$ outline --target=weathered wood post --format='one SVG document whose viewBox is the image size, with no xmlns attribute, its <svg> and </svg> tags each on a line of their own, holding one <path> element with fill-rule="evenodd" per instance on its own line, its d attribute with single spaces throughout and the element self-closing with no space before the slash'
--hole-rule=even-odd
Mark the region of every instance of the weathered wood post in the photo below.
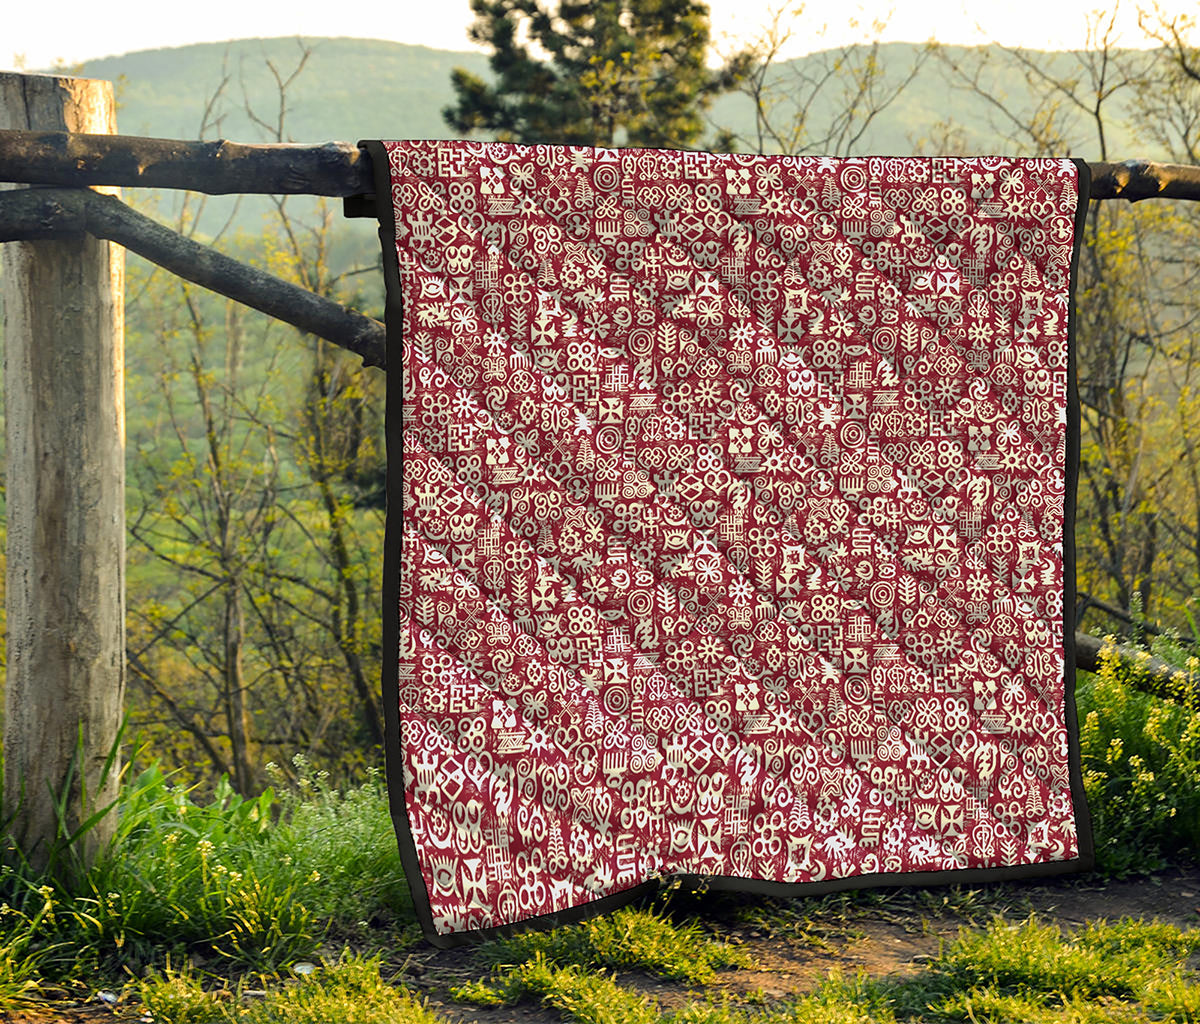
<svg viewBox="0 0 1200 1024">
<path fill-rule="evenodd" d="M 66 827 L 71 830 L 117 795 L 115 762 L 102 783 L 103 768 L 118 735 L 124 696 L 124 371 L 123 332 L 124 250 L 109 242 L 83 236 L 2 245 L 4 368 L 7 462 L 7 671 L 4 732 L 4 817 L 15 813 L 11 833 L 35 867 L 47 865 L 58 826 L 52 793 L 66 796 Z M 0 78 L 0 128 L 115 133 L 115 98 L 109 82 L 68 77 L 1 73 Z M 112 834 L 116 814 L 109 814 L 78 851 L 89 861 Z"/>
</svg>

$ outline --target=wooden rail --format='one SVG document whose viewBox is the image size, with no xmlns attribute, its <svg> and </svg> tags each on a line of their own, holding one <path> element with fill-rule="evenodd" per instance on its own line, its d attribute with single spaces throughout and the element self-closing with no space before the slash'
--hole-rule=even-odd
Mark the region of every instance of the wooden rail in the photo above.
<svg viewBox="0 0 1200 1024">
<path fill-rule="evenodd" d="M 373 191 L 370 155 L 353 143 L 336 141 L 319 144 L 244 144 L 225 140 L 191 141 L 119 135 L 26 131 L 0 131 L 0 181 L 61 186 L 113 185 L 184 189 L 211 194 L 252 193 L 348 196 Z M 1200 168 L 1141 160 L 1092 163 L 1092 198 L 1137 201 L 1155 197 L 1200 200 Z"/>
<path fill-rule="evenodd" d="M 384 324 L 196 242 L 135 211 L 116 198 L 86 189 L 64 188 L 31 188 L 0 193 L 0 241 L 24 241 L 86 234 L 113 241 L 184 278 L 325 339 L 362 357 L 364 365 L 386 368 Z"/>
</svg>

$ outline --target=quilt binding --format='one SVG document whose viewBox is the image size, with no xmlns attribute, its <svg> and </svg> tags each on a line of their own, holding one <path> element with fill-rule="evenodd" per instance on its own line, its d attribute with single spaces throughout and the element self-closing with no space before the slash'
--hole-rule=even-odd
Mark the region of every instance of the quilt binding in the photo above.
<svg viewBox="0 0 1200 1024">
<path fill-rule="evenodd" d="M 404 390 L 402 346 L 403 308 L 388 153 L 381 139 L 359 141 L 371 157 L 384 272 L 387 379 L 385 392 L 386 500 L 382 593 L 382 691 L 385 726 L 386 778 L 390 809 L 402 865 L 410 887 L 415 913 L 425 938 L 436 948 L 446 949 L 526 931 L 576 923 L 622 907 L 658 890 L 664 882 L 679 881 L 686 886 L 787 898 L 882 886 L 971 884 L 1057 876 L 1091 870 L 1095 862 L 1094 841 L 1083 783 L 1075 693 L 1076 682 L 1073 604 L 1065 599 L 1076 590 L 1076 559 L 1074 531 L 1080 450 L 1080 405 L 1077 385 L 1075 296 L 1082 235 L 1087 214 L 1092 174 L 1085 160 L 1072 158 L 1077 171 L 1078 191 L 1068 292 L 1068 350 L 1066 462 L 1063 526 L 1063 599 L 1064 703 L 1068 741 L 1068 769 L 1079 856 L 1068 860 L 981 868 L 865 874 L 807 882 L 782 882 L 739 877 L 671 873 L 585 903 L 503 925 L 446 934 L 437 932 L 408 817 L 403 754 L 400 741 L 398 659 L 394 656 L 399 646 L 399 601 L 403 500 L 402 402 Z"/>
</svg>

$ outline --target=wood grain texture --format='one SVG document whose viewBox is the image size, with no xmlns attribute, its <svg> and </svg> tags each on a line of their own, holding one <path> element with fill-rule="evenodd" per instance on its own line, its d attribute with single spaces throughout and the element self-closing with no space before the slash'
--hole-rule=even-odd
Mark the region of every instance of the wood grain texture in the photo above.
<svg viewBox="0 0 1200 1024">
<path fill-rule="evenodd" d="M 12 833 L 36 868 L 52 863 L 59 824 L 51 794 L 65 794 L 65 825 L 70 831 L 117 797 L 117 763 L 105 764 L 118 736 L 124 696 L 124 514 L 123 251 L 112 243 L 81 233 L 76 236 L 3 245 L 3 275 L 7 473 L 7 677 L 4 734 L 4 791 L 6 815 L 16 809 Z M 40 75 L 0 74 L 0 127 L 96 133 L 116 131 L 114 97 L 108 82 Z M 89 832 L 78 852 L 88 861 L 112 834 L 116 815 L 110 814 Z"/>
</svg>

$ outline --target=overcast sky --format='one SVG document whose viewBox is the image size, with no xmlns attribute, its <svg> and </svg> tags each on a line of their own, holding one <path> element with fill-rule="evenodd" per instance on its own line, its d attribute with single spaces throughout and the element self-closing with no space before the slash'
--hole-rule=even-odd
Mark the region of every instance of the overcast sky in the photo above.
<svg viewBox="0 0 1200 1024">
<path fill-rule="evenodd" d="M 205 0 L 196 6 L 153 0 L 115 0 L 102 6 L 80 0 L 59 0 L 53 3 L 11 0 L 0 20 L 0 69 L 45 68 L 60 60 L 69 64 L 139 50 L 259 36 L 358 36 L 450 49 L 470 49 L 465 30 L 471 18 L 468 0 L 405 0 L 363 5 L 331 4 L 326 0 L 293 0 L 281 6 L 254 0 Z M 943 43 L 971 44 L 993 41 L 1044 49 L 1080 48 L 1086 45 L 1089 14 L 1098 7 L 1094 0 L 1009 0 L 1003 5 L 977 0 L 898 0 L 894 3 L 849 0 L 846 4 L 809 3 L 815 13 L 789 17 L 794 39 L 785 57 L 864 39 L 875 20 L 889 19 L 881 39 L 919 43 L 934 38 Z M 766 0 L 709 0 L 715 38 L 748 39 L 757 34 L 780 3 Z M 1117 7 L 1122 46 L 1145 45 L 1132 2 Z M 1159 5 L 1170 12 L 1196 14 L 1200 7 L 1194 0 L 1166 0 Z"/>
</svg>

